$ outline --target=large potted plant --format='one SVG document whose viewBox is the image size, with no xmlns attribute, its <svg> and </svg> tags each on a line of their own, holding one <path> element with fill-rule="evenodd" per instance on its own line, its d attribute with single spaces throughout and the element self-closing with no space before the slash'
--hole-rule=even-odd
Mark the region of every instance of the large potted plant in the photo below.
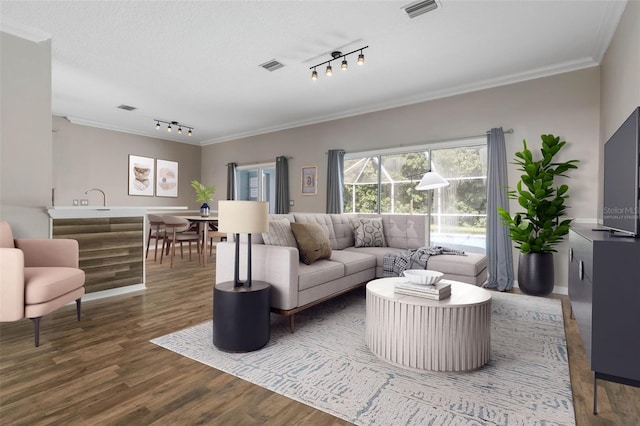
<svg viewBox="0 0 640 426">
<path fill-rule="evenodd" d="M 208 204 L 209 201 L 212 201 L 212 197 L 216 190 L 215 185 L 207 186 L 203 184 L 197 180 L 192 180 L 191 184 L 196 194 L 196 201 L 202 204 L 200 208 L 200 213 L 202 217 L 209 217 L 210 208 Z"/>
<path fill-rule="evenodd" d="M 554 285 L 553 253 L 557 251 L 555 247 L 569 231 L 572 219 L 559 220 L 566 215 L 565 201 L 569 198 L 567 185 L 554 186 L 555 176 L 568 176 L 564 173 L 571 169 L 576 169 L 578 160 L 571 160 L 563 162 L 553 162 L 554 158 L 566 143 L 550 133 L 549 135 L 542 135 L 541 159 L 536 160 L 523 139 L 524 150 L 515 153 L 516 158 L 514 162 L 523 173 L 515 189 L 508 192 L 509 199 L 516 199 L 524 211 L 512 215 L 501 207 L 497 208 L 503 223 L 509 227 L 511 239 L 520 251 L 518 271 L 518 286 L 524 293 L 534 295 L 546 295 L 552 292 Z"/>
</svg>

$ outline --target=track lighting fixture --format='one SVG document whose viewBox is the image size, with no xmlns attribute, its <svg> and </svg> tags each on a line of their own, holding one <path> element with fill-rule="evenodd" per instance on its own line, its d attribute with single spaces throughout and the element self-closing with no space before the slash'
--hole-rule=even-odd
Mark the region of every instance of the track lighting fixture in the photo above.
<svg viewBox="0 0 640 426">
<path fill-rule="evenodd" d="M 182 134 L 182 129 L 183 127 L 187 129 L 188 129 L 188 136 L 192 136 L 192 131 L 193 127 L 185 125 L 176 121 L 167 121 L 155 119 L 153 120 L 156 121 L 156 129 L 160 129 L 161 125 L 160 123 L 167 124 L 167 132 L 171 133 L 173 128 L 171 127 L 173 126 L 178 127 L 178 131 L 177 132 L 178 134 Z"/>
<path fill-rule="evenodd" d="M 356 52 L 360 52 L 358 56 L 357 61 L 358 65 L 364 65 L 364 57 L 363 50 L 370 46 L 366 46 L 361 48 L 360 48 L 344 54 L 339 51 L 334 51 L 331 53 L 332 59 L 331 59 L 310 67 L 312 71 L 311 76 L 312 80 L 318 80 L 318 74 L 316 68 L 321 66 L 327 64 L 326 70 L 325 72 L 327 76 L 331 76 L 332 72 L 331 61 L 337 60 L 343 58 L 341 65 L 341 70 L 346 71 L 348 68 L 347 56 Z"/>
</svg>

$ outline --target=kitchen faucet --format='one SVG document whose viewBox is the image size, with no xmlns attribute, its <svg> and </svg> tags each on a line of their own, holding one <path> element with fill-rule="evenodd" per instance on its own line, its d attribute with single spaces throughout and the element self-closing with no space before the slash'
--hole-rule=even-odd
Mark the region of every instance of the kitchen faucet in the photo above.
<svg viewBox="0 0 640 426">
<path fill-rule="evenodd" d="M 86 191 L 85 190 L 85 194 L 88 194 L 88 192 L 93 191 L 98 191 L 102 193 L 103 197 L 103 206 L 106 207 L 106 195 L 104 191 L 98 188 L 93 188 Z"/>
</svg>

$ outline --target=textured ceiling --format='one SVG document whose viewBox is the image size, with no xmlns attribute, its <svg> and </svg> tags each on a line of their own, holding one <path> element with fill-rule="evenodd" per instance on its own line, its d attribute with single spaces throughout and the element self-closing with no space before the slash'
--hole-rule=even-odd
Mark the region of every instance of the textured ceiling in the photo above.
<svg viewBox="0 0 640 426">
<path fill-rule="evenodd" d="M 596 65 L 602 59 L 624 9 L 626 1 L 555 0 L 470 1 L 442 0 L 438 9 L 410 20 L 402 8 L 412 1 L 8 1 L 0 0 L 1 30 L 35 40 L 52 39 L 52 82 L 54 114 L 68 117 L 72 122 L 201 145 L 393 107 Z M 338 62 L 333 63 L 334 75 L 326 78 L 323 66 L 316 81 L 311 81 L 309 67 L 329 59 L 331 50 L 348 51 L 367 45 L 365 66 L 355 66 L 356 55 L 349 56 L 350 70 L 341 73 Z M 154 120 L 178 121 L 195 128 L 191 138 L 156 130 Z M 286 66 L 271 73 L 258 66 L 274 58 Z M 120 104 L 135 106 L 135 112 L 117 109 Z"/>
</svg>

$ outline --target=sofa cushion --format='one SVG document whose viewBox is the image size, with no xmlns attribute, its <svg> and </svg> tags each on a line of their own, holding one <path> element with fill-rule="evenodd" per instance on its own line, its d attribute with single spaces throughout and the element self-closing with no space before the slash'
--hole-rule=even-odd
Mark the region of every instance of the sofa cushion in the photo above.
<svg viewBox="0 0 640 426">
<path fill-rule="evenodd" d="M 345 269 L 344 264 L 326 259 L 322 259 L 310 265 L 302 264 L 299 266 L 298 275 L 298 292 L 307 289 L 341 278 L 345 275 L 344 271 Z"/>
<path fill-rule="evenodd" d="M 416 249 L 426 245 L 426 215 L 420 215 L 382 214 L 384 215 L 368 214 L 358 214 L 357 217 L 382 218 L 383 228 L 386 244 L 391 247 L 407 249 Z"/>
<path fill-rule="evenodd" d="M 301 261 L 306 264 L 309 265 L 317 260 L 322 259 L 329 258 L 332 252 L 329 240 L 323 228 L 317 222 L 299 223 L 292 222 L 290 226 L 296 240 Z"/>
<path fill-rule="evenodd" d="M 331 214 L 330 216 L 332 221 L 336 240 L 336 247 L 332 247 L 332 249 L 340 250 L 354 246 L 354 230 L 351 222 L 355 217 L 354 215 L 340 214 Z"/>
<path fill-rule="evenodd" d="M 330 243 L 331 249 L 335 250 L 338 249 L 338 244 L 331 216 L 330 214 L 326 214 L 318 213 L 320 214 L 308 213 L 295 213 L 294 215 L 296 223 L 306 223 L 315 222 L 319 224 L 324 231 L 328 238 Z"/>
<path fill-rule="evenodd" d="M 376 261 L 376 266 L 382 268 L 383 264 L 383 260 L 384 256 L 388 253 L 400 253 L 406 250 L 393 247 L 359 247 L 361 248 L 351 247 L 344 250 L 357 253 L 370 255 L 374 257 Z"/>
<path fill-rule="evenodd" d="M 269 233 L 262 233 L 264 244 L 269 245 L 297 247 L 297 243 L 290 226 L 290 221 L 287 219 L 280 220 L 269 220 Z"/>
<path fill-rule="evenodd" d="M 376 266 L 376 257 L 370 254 L 345 250 L 340 250 L 336 251 L 333 251 L 330 260 L 344 264 L 345 270 L 344 272 L 345 276 L 351 275 L 365 270 L 375 268 Z"/>
<path fill-rule="evenodd" d="M 431 256 L 428 261 L 427 264 L 428 269 L 439 271 L 446 274 L 475 277 L 487 268 L 487 256 L 476 253 L 466 253 L 466 256 L 448 255 L 441 255 Z"/>
<path fill-rule="evenodd" d="M 387 245 L 385 241 L 383 230 L 382 218 L 357 218 L 352 221 L 354 231 L 355 247 L 386 247 Z"/>
</svg>

